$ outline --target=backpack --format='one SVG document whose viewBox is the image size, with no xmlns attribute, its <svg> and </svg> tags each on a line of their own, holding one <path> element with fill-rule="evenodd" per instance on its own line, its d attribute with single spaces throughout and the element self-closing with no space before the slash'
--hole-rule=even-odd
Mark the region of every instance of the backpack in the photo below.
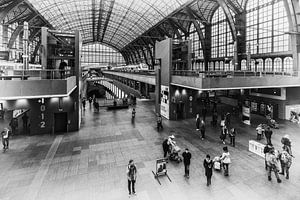
<svg viewBox="0 0 300 200">
<path fill-rule="evenodd" d="M 129 168 L 128 177 L 132 180 L 134 180 L 135 179 L 136 167 L 133 165 L 127 167 Z"/>
</svg>

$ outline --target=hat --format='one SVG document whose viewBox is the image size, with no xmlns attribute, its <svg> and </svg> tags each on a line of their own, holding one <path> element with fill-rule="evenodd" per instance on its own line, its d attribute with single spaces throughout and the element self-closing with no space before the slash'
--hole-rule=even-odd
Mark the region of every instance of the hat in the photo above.
<svg viewBox="0 0 300 200">
<path fill-rule="evenodd" d="M 176 136 L 173 135 L 169 136 L 171 139 L 174 139 L 175 137 Z"/>
</svg>

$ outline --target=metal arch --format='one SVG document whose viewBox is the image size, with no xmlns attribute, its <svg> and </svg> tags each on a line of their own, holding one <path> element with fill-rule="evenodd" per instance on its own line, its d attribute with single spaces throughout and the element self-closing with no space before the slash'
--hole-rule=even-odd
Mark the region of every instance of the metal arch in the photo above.
<svg viewBox="0 0 300 200">
<path fill-rule="evenodd" d="M 19 24 L 17 28 L 16 28 L 11 36 L 9 41 L 8 43 L 8 47 L 9 49 L 12 48 L 13 45 L 16 39 L 21 32 L 22 32 L 23 28 L 23 24 L 21 25 Z M 30 22 L 31 21 L 38 16 L 34 13 L 32 14 L 25 19 L 24 21 L 28 21 L 29 24 Z"/>
<path fill-rule="evenodd" d="M 172 38 L 172 35 L 162 27 L 158 26 L 157 25 L 156 29 L 160 35 L 164 37 L 165 36 Z M 164 34 L 162 34 L 163 31 Z"/>
<path fill-rule="evenodd" d="M 137 60 L 138 62 L 138 60 L 141 61 L 141 56 L 139 50 L 134 46 L 132 46 L 134 54 L 138 56 L 137 58 L 136 56 Z"/>
<path fill-rule="evenodd" d="M 243 10 L 241 5 L 241 8 L 239 8 L 231 1 L 233 0 L 226 0 L 227 3 L 232 7 L 234 12 L 237 14 L 241 13 Z"/>
<path fill-rule="evenodd" d="M 297 32 L 299 31 L 300 21 L 300 17 L 296 14 L 300 14 L 300 7 L 296 0 L 284 0 L 285 10 L 286 10 L 288 19 L 290 26 L 289 26 L 291 30 L 289 31 Z"/>
<path fill-rule="evenodd" d="M 171 24 L 172 30 L 173 32 L 174 30 L 174 34 L 177 35 L 178 38 L 182 39 L 182 37 L 178 30 L 178 28 L 173 22 L 171 19 L 167 19 L 167 22 L 170 26 Z"/>
<path fill-rule="evenodd" d="M 0 22 L 2 22 L 10 11 L 12 10 L 20 4 L 24 2 L 24 0 L 15 0 L 11 2 L 12 3 L 8 5 L 10 6 L 5 7 L 5 8 L 4 10 L 0 12 Z"/>
<path fill-rule="evenodd" d="M 126 65 L 128 62 L 128 58 L 125 52 L 121 51 L 120 52 L 120 53 L 123 57 L 125 61 Z"/>
<path fill-rule="evenodd" d="M 97 39 L 95 40 L 100 41 L 99 38 L 101 28 L 102 22 L 103 13 L 104 7 L 104 3 L 103 1 L 105 0 L 100 0 L 99 14 L 98 18 L 97 31 Z"/>
<path fill-rule="evenodd" d="M 202 50 L 204 55 L 206 55 L 206 51 L 207 51 L 205 42 L 205 38 L 202 31 L 200 26 L 196 18 L 196 16 L 194 16 L 194 14 L 190 12 L 190 8 L 187 7 L 186 10 L 187 13 L 191 19 L 193 19 L 191 23 L 193 24 L 196 29 L 197 32 L 201 42 Z"/>
<path fill-rule="evenodd" d="M 130 49 L 127 48 L 123 50 L 128 54 L 128 55 L 132 64 L 134 63 L 134 59 L 132 53 Z"/>
<path fill-rule="evenodd" d="M 188 31 L 183 27 L 181 27 L 183 26 L 171 18 L 168 18 L 168 21 L 170 21 L 173 27 L 173 24 L 176 28 L 181 30 L 184 34 L 186 37 L 188 35 Z"/>
<path fill-rule="evenodd" d="M 210 9 L 211 12 L 209 16 L 208 17 L 208 21 L 211 22 L 215 12 L 216 12 L 219 7 L 219 5 L 217 2 L 211 10 Z"/>
<path fill-rule="evenodd" d="M 130 54 L 127 50 L 124 50 L 124 54 L 125 52 L 128 58 L 128 64 L 131 64 L 133 62 L 132 59 L 131 55 Z"/>
<path fill-rule="evenodd" d="M 110 4 L 108 12 L 105 23 L 104 22 L 104 26 L 101 39 L 99 40 L 102 41 L 103 41 L 104 35 L 106 31 L 110 17 L 112 13 L 113 5 L 114 7 L 115 0 L 114 0 L 110 2 Z"/>
<path fill-rule="evenodd" d="M 150 57 L 150 58 L 153 62 L 153 56 L 149 46 L 148 45 L 144 40 L 145 39 L 141 38 L 139 39 L 143 42 L 146 49 L 149 53 Z M 146 61 L 147 59 L 145 56 Z M 148 62 L 149 61 L 147 61 L 147 62 Z"/>
<path fill-rule="evenodd" d="M 237 33 L 233 17 L 232 16 L 227 5 L 223 0 L 217 0 L 218 3 L 223 10 L 227 19 L 229 23 L 229 26 L 231 30 L 233 41 L 236 41 L 237 39 Z"/>
<path fill-rule="evenodd" d="M 41 32 L 41 29 L 40 28 L 36 29 L 38 28 L 34 29 L 34 31 L 30 34 L 29 39 L 30 42 L 32 42 L 37 35 Z"/>
<path fill-rule="evenodd" d="M 95 22 L 96 15 L 95 17 L 96 13 L 95 15 L 96 10 L 94 9 L 96 9 L 95 6 L 96 8 L 95 1 L 96 0 L 92 0 L 92 9 L 91 7 L 92 15 L 92 32 L 93 40 L 95 40 L 95 32 L 96 24 L 95 26 L 96 20 Z"/>
</svg>

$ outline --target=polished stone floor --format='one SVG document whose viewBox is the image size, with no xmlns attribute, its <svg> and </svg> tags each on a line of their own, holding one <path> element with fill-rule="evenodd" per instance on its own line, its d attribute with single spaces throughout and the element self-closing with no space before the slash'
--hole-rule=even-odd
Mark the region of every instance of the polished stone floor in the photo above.
<svg viewBox="0 0 300 200">
<path fill-rule="evenodd" d="M 134 159 L 138 169 L 138 175 L 136 187 L 137 195 L 130 198 L 138 200 L 191 200 L 196 199 L 219 200 L 240 200 L 244 199 L 259 200 L 295 200 L 300 199 L 300 144 L 300 126 L 287 122 L 281 122 L 280 129 L 274 131 L 273 142 L 276 148 L 281 149 L 280 138 L 285 134 L 289 134 L 293 142 L 293 150 L 295 158 L 290 171 L 291 176 L 289 180 L 282 177 L 283 182 L 278 184 L 274 176 L 271 182 L 267 180 L 267 175 L 264 169 L 264 159 L 248 151 L 248 139 L 255 139 L 255 127 L 259 121 L 258 119 L 250 126 L 242 124 L 237 118 L 233 118 L 232 124 L 238 131 L 236 148 L 228 147 L 232 157 L 229 177 L 224 177 L 220 172 L 214 172 L 211 186 L 207 188 L 202 163 L 205 155 L 209 154 L 213 157 L 221 154 L 223 145 L 219 139 L 219 128 L 207 125 L 207 138 L 202 141 L 195 129 L 194 119 L 179 121 L 163 121 L 164 127 L 163 132 L 157 132 L 155 119 L 153 102 L 139 101 L 136 110 L 136 119 L 134 123 L 131 122 L 131 108 L 127 110 L 107 111 L 102 107 L 98 113 L 88 106 L 83 115 L 82 127 L 81 131 L 54 136 L 16 136 L 11 139 L 10 149 L 5 153 L 0 153 L 0 200 L 116 200 L 128 199 L 126 172 L 126 166 L 130 158 Z M 174 133 L 178 145 L 183 149 L 188 147 L 192 154 L 192 160 L 190 172 L 190 179 L 186 179 L 183 175 L 183 164 L 168 163 L 168 173 L 172 181 L 171 183 L 166 177 L 160 177 L 161 185 L 153 178 L 152 170 L 155 170 L 155 160 L 163 155 L 161 144 L 164 138 L 168 136 L 170 132 Z"/>
</svg>

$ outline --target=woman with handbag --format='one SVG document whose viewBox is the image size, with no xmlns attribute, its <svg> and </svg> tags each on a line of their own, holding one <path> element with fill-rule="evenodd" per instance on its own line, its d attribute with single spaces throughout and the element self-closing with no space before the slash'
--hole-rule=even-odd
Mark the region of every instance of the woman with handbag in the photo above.
<svg viewBox="0 0 300 200">
<path fill-rule="evenodd" d="M 224 148 L 223 146 L 223 151 L 222 155 L 220 159 L 222 163 L 224 170 L 224 175 L 227 176 L 229 175 L 229 164 L 231 163 L 230 154 L 228 151 L 228 147 L 226 145 Z"/>
</svg>

